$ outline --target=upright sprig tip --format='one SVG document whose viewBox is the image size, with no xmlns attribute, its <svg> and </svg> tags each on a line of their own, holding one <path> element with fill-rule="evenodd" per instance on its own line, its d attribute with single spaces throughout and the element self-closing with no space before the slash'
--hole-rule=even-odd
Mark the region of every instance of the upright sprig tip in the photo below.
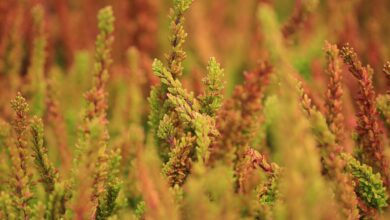
<svg viewBox="0 0 390 220">
<path fill-rule="evenodd" d="M 220 65 L 214 57 L 210 58 L 207 68 L 208 72 L 207 78 L 203 80 L 205 84 L 210 91 L 211 92 L 217 92 L 215 93 L 221 92 L 221 91 L 224 87 L 223 76 L 224 78 L 224 69 L 222 69 Z"/>
<path fill-rule="evenodd" d="M 207 68 L 207 76 L 203 80 L 205 87 L 205 93 L 201 100 L 203 105 L 202 112 L 206 113 L 210 115 L 214 115 L 221 106 L 223 97 L 224 80 L 223 79 L 224 75 L 224 71 L 213 56 L 209 61 Z"/>
<path fill-rule="evenodd" d="M 194 0 L 174 0 L 174 9 L 177 10 L 184 12 L 184 11 L 188 10 L 193 1 Z"/>
<path fill-rule="evenodd" d="M 209 72 L 210 72 L 212 76 L 218 76 L 223 75 L 223 71 L 224 71 L 220 66 L 220 65 L 217 61 L 215 57 L 211 57 L 209 61 L 208 66 L 207 68 Z"/>
<path fill-rule="evenodd" d="M 29 112 L 29 107 L 25 99 L 21 94 L 22 93 L 18 92 L 16 97 L 14 98 L 16 99 L 11 100 L 11 106 L 14 111 L 18 114 L 22 113 L 26 113 Z"/>
<path fill-rule="evenodd" d="M 99 11 L 98 16 L 98 26 L 99 30 L 107 34 L 112 33 L 114 29 L 114 25 L 113 24 L 115 20 L 113 13 L 112 7 L 111 6 L 107 6 Z"/>
<path fill-rule="evenodd" d="M 366 71 L 359 59 L 354 49 L 347 43 L 341 48 L 340 53 L 340 54 L 343 59 L 345 63 L 349 65 L 349 69 L 352 74 L 358 79 L 361 79 L 365 73 L 363 72 Z"/>
</svg>

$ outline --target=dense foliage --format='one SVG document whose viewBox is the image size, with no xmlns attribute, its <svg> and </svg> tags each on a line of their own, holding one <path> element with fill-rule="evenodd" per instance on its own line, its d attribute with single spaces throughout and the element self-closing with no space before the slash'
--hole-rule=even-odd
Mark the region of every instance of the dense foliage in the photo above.
<svg viewBox="0 0 390 220">
<path fill-rule="evenodd" d="M 388 24 L 390 1 L 304 0 L 290 1 L 274 0 L 211 0 L 95 0 L 1 0 L 0 8 L 0 219 L 170 219 L 390 219 L 389 201 L 390 185 L 389 158 L 390 104 L 390 28 Z"/>
</svg>

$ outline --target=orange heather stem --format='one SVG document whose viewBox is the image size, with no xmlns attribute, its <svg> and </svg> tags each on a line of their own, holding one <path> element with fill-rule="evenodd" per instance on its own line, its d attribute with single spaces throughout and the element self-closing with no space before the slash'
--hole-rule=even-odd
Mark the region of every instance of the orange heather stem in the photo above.
<svg viewBox="0 0 390 220">
<path fill-rule="evenodd" d="M 342 112 L 342 94 L 343 96 L 342 82 L 341 61 L 339 57 L 339 50 L 336 45 L 333 45 L 327 42 L 326 41 L 325 49 L 327 61 L 327 66 L 326 71 L 329 76 L 328 89 L 326 93 L 326 109 L 327 111 L 326 118 L 329 128 L 334 135 L 336 139 L 336 143 L 341 144 L 344 139 L 344 118 Z"/>
</svg>

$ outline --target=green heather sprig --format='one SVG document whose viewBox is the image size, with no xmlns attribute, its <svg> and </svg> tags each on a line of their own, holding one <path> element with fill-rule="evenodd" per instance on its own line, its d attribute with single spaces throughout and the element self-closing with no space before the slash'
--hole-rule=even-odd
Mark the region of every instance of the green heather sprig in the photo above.
<svg viewBox="0 0 390 220">
<path fill-rule="evenodd" d="M 216 136 L 218 133 L 215 128 L 215 123 L 214 119 L 206 115 L 200 113 L 199 101 L 193 97 L 192 93 L 190 94 L 184 89 L 182 88 L 180 83 L 175 84 L 171 84 L 175 87 L 168 87 L 169 92 L 167 95 L 169 102 L 172 106 L 178 115 L 180 121 L 188 126 L 188 128 L 191 128 L 193 132 L 196 137 L 196 142 L 197 148 L 198 160 L 204 161 L 202 162 L 207 164 L 209 157 L 209 146 L 211 142 L 210 136 Z M 164 81 L 163 77 L 161 81 Z"/>
<path fill-rule="evenodd" d="M 215 126 L 215 121 L 213 118 L 199 114 L 192 121 L 193 125 L 192 125 L 195 133 L 196 139 L 196 152 L 198 161 L 202 163 L 203 164 L 208 164 L 209 162 L 211 153 L 209 148 L 211 143 L 219 134 Z"/>
<path fill-rule="evenodd" d="M 208 148 L 210 144 L 210 134 L 216 135 L 215 124 L 213 118 L 200 113 L 200 105 L 198 100 L 194 98 L 193 94 L 186 91 L 178 80 L 174 80 L 170 74 L 162 65 L 162 63 L 156 60 L 153 65 L 156 75 L 160 77 L 162 83 L 168 86 L 168 93 L 167 95 L 169 102 L 177 113 L 179 118 L 183 124 L 185 124 L 194 131 L 196 137 L 198 157 L 199 161 L 201 158 L 204 163 L 208 162 L 209 156 Z M 165 115 L 159 128 L 162 129 L 159 136 L 166 136 L 172 132 L 172 123 L 169 118 Z M 164 135 L 161 135 L 162 131 Z"/>
<path fill-rule="evenodd" d="M 215 127 L 215 123 L 214 119 L 206 115 L 204 115 L 192 109 L 190 104 L 183 99 L 179 97 L 168 94 L 169 101 L 175 106 L 175 110 L 179 116 L 180 120 L 184 123 L 188 124 L 189 128 L 193 130 L 196 140 L 197 159 L 203 163 L 207 164 L 210 156 L 209 147 L 211 142 L 211 138 L 217 136 L 218 132 Z"/>
<path fill-rule="evenodd" d="M 10 215 L 16 215 L 18 219 L 40 219 L 44 216 L 48 219 L 57 219 L 65 214 L 65 205 L 69 197 L 69 193 L 63 188 L 60 195 L 56 190 L 59 183 L 59 178 L 57 172 L 49 160 L 47 153 L 47 149 L 44 145 L 44 139 L 43 122 L 37 117 L 33 117 L 30 122 L 28 119 L 28 106 L 23 97 L 19 94 L 11 103 L 15 111 L 17 116 L 14 122 L 14 127 L 16 135 L 15 139 L 17 140 L 16 146 L 20 148 L 18 153 L 19 161 L 22 161 L 14 171 L 15 179 L 17 181 L 11 181 L 11 188 L 15 187 L 16 193 L 13 197 L 13 204 L 16 205 L 14 213 L 7 213 Z M 32 200 L 32 192 L 33 188 L 31 179 L 32 175 L 31 170 L 28 165 L 30 164 L 28 159 L 30 152 L 26 147 L 31 145 L 32 155 L 41 184 L 42 183 L 47 194 L 46 207 L 41 201 L 37 201 L 38 197 L 34 198 L 34 203 Z M 11 152 L 11 160 L 14 161 L 15 155 Z M 31 142 L 27 143 L 27 137 L 31 137 Z M 52 218 L 49 216 L 54 216 L 53 212 L 57 218 Z M 24 173 L 23 169 L 27 169 Z M 55 196 L 56 200 L 52 200 Z M 30 135 L 27 135 L 29 130 Z"/>
<path fill-rule="evenodd" d="M 164 115 L 164 116 L 159 124 L 158 130 L 157 132 L 157 136 L 162 139 L 169 139 L 172 137 L 173 137 L 175 131 L 175 127 L 173 123 L 173 121 L 170 116 L 166 115 Z"/>
<path fill-rule="evenodd" d="M 170 34 L 171 34 L 169 38 L 170 42 L 171 50 L 168 54 L 165 55 L 168 65 L 168 69 L 171 73 L 174 78 L 179 78 L 182 74 L 182 69 L 183 71 L 182 63 L 186 56 L 185 50 L 184 52 L 183 47 L 187 37 L 187 33 L 185 32 L 184 25 L 185 17 L 184 19 L 184 14 L 189 8 L 193 0 L 173 0 L 173 8 L 170 13 Z"/>
<path fill-rule="evenodd" d="M 33 155 L 34 159 L 38 172 L 40 176 L 40 180 L 43 184 L 46 191 L 49 195 L 54 189 L 55 185 L 58 181 L 58 175 L 55 169 L 48 159 L 47 149 L 44 145 L 44 130 L 42 120 L 34 116 L 31 121 L 31 131 L 32 143 Z"/>
<path fill-rule="evenodd" d="M 13 206 L 16 212 L 17 218 L 28 219 L 33 215 L 33 207 L 31 200 L 33 197 L 33 187 L 31 170 L 28 168 L 30 161 L 28 146 L 29 107 L 25 99 L 24 99 L 19 92 L 15 99 L 11 100 L 11 106 L 15 113 L 15 117 L 12 123 L 14 144 L 8 147 L 10 147 L 12 166 L 12 178 L 10 181 L 12 193 Z"/>
<path fill-rule="evenodd" d="M 214 116 L 218 110 L 222 105 L 223 94 L 224 82 L 223 80 L 224 76 L 224 71 L 217 62 L 215 58 L 210 58 L 207 69 L 207 76 L 202 80 L 205 86 L 205 90 L 204 95 L 200 96 L 200 100 L 202 107 L 201 112 L 209 115 Z"/>
<path fill-rule="evenodd" d="M 46 57 L 46 51 L 45 53 L 46 45 L 46 39 L 44 27 L 44 9 L 42 5 L 37 5 L 32 9 L 33 25 L 34 34 L 33 49 L 29 68 L 28 73 L 31 81 L 32 91 L 32 113 L 39 117 L 43 116 L 45 109 L 45 97 L 46 89 L 44 71 Z"/>
<path fill-rule="evenodd" d="M 153 63 L 152 68 L 156 76 L 160 77 L 161 83 L 160 87 L 153 89 L 149 99 L 152 109 L 150 117 L 150 124 L 155 131 L 156 135 L 156 142 L 160 149 L 164 153 L 163 157 L 166 161 L 164 168 L 164 172 L 168 178 L 171 185 L 182 185 L 189 172 L 190 166 L 194 152 L 196 151 L 196 160 L 204 165 L 208 163 L 210 156 L 209 147 L 213 140 L 218 134 L 215 125 L 215 119 L 209 116 L 214 116 L 220 105 L 222 97 L 222 92 L 223 84 L 221 79 L 223 72 L 214 58 L 211 58 L 208 68 L 208 73 L 207 77 L 204 81 L 207 87 L 205 94 L 198 98 L 184 88 L 178 77 L 182 75 L 182 70 L 181 63 L 186 55 L 181 48 L 186 35 L 182 26 L 183 14 L 188 8 L 192 1 L 174 1 L 171 31 L 173 35 L 171 43 L 172 50 L 168 56 L 167 67 L 164 66 L 162 62 L 156 59 Z M 166 145 L 169 145 L 170 150 L 164 150 Z"/>
<path fill-rule="evenodd" d="M 377 209 L 381 209 L 387 207 L 387 202 L 388 196 L 386 191 L 386 187 L 383 184 L 383 182 L 379 173 L 375 173 L 372 168 L 364 164 L 362 164 L 351 156 L 345 154 L 341 155 L 347 162 L 346 170 L 352 174 L 355 179 L 356 183 L 356 191 L 360 198 L 368 205 L 372 207 Z"/>
<path fill-rule="evenodd" d="M 196 110 L 194 111 L 199 111 L 200 107 L 198 100 L 194 97 L 193 93 L 190 93 L 184 89 L 179 79 L 174 78 L 170 71 L 168 71 L 168 69 L 164 67 L 163 63 L 157 59 L 155 59 L 153 63 L 152 68 L 156 76 L 160 78 L 162 84 L 166 86 L 167 90 L 167 92 L 171 94 L 172 96 L 176 96 L 188 103 L 191 109 Z"/>
<path fill-rule="evenodd" d="M 158 152 L 163 161 L 167 161 L 168 157 L 169 148 L 164 141 L 168 137 L 162 133 L 163 127 L 170 126 L 164 124 L 172 124 L 173 122 L 171 118 L 165 113 L 167 108 L 163 105 L 163 101 L 165 98 L 161 86 L 154 86 L 151 90 L 148 100 L 150 107 L 150 113 L 148 119 L 148 123 L 150 127 L 154 134 L 154 138 L 157 146 L 159 150 Z M 169 130 L 173 132 L 173 129 L 169 129 Z M 173 136 L 173 133 L 169 134 Z"/>
<path fill-rule="evenodd" d="M 173 7 L 170 13 L 170 35 L 169 39 L 170 43 L 170 51 L 165 56 L 167 64 L 164 71 L 169 71 L 171 79 L 168 79 L 172 82 L 179 78 L 182 74 L 183 69 L 182 64 L 186 56 L 186 54 L 183 48 L 187 35 L 184 28 L 184 20 L 185 22 L 184 14 L 189 8 L 193 0 L 173 0 Z M 150 94 L 149 101 L 151 108 L 151 112 L 149 116 L 149 123 L 155 134 L 155 140 L 159 150 L 160 155 L 166 162 L 168 159 L 169 145 L 166 140 L 159 138 L 157 134 L 160 122 L 166 114 L 170 115 L 169 107 L 166 102 L 167 85 L 163 84 L 158 86 L 153 87 Z M 155 60 L 153 65 L 154 69 L 163 67 L 162 62 Z M 156 70 L 153 71 L 157 75 Z"/>
</svg>

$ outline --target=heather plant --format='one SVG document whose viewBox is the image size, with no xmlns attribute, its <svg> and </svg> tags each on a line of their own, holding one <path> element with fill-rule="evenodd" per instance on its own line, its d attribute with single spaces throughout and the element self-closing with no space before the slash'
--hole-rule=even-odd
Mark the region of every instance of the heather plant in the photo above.
<svg viewBox="0 0 390 220">
<path fill-rule="evenodd" d="M 12 201 L 15 212 L 15 216 L 18 218 L 29 218 L 33 213 L 32 197 L 33 198 L 32 186 L 33 188 L 31 171 L 28 167 L 30 162 L 30 157 L 28 153 L 28 145 L 27 141 L 28 137 L 28 131 L 29 121 L 28 117 L 29 107 L 25 100 L 22 96 L 18 95 L 11 103 L 13 109 L 15 113 L 15 117 L 12 123 L 14 142 L 10 147 L 10 157 L 12 164 L 13 171 L 12 172 L 13 179 L 10 183 L 10 187 L 13 193 Z"/>
<path fill-rule="evenodd" d="M 373 88 L 372 76 L 373 70 L 370 66 L 364 67 L 358 59 L 356 53 L 347 45 L 342 48 L 341 53 L 345 63 L 349 66 L 349 70 L 359 82 L 359 89 L 357 103 L 359 107 L 359 111 L 357 113 L 358 121 L 357 130 L 359 147 L 361 147 L 361 155 L 359 155 L 365 163 L 370 164 L 374 169 L 376 171 L 381 173 L 386 185 L 388 185 L 389 179 L 387 159 L 385 157 L 383 151 L 383 145 L 381 137 L 382 131 L 378 124 L 378 111 L 375 102 L 376 98 L 376 94 Z"/>
<path fill-rule="evenodd" d="M 0 7 L 0 219 L 96 219 L 100 220 L 141 219 L 388 219 L 389 185 L 390 74 L 388 28 L 386 21 L 390 18 L 384 9 L 390 6 L 387 0 L 367 1 L 304 0 L 300 1 L 217 0 L 213 1 L 173 0 L 38 1 L 24 1 L 2 0 Z"/>
<path fill-rule="evenodd" d="M 75 161 L 75 175 L 79 185 L 75 201 L 75 214 L 79 216 L 78 218 L 85 218 L 89 215 L 96 219 L 107 218 L 111 213 L 113 204 L 107 204 L 108 200 L 112 203 L 114 203 L 119 190 L 112 181 L 115 181 L 113 176 L 108 177 L 109 160 L 116 154 L 109 155 L 110 150 L 107 145 L 109 137 L 107 126 L 106 112 L 108 107 L 107 102 L 107 97 L 106 86 L 109 75 L 109 66 L 111 62 L 110 47 L 113 40 L 112 36 L 114 19 L 111 7 L 106 7 L 99 12 L 98 17 L 98 21 L 99 33 L 96 40 L 95 62 L 93 71 L 94 75 L 93 87 L 84 95 L 87 102 L 87 107 L 81 128 L 79 140 L 77 146 L 79 151 Z M 83 179 L 84 172 L 91 174 L 87 179 Z M 113 165 L 111 175 L 115 175 L 115 165 Z"/>
</svg>

